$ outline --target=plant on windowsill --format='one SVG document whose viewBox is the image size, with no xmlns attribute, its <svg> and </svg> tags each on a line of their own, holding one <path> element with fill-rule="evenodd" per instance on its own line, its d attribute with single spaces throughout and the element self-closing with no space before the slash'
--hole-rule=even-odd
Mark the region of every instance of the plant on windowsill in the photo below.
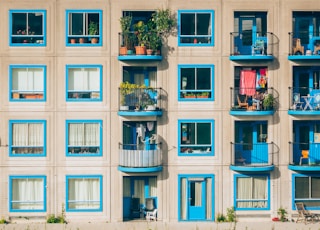
<svg viewBox="0 0 320 230">
<path fill-rule="evenodd" d="M 89 25 L 88 30 L 89 35 L 97 35 L 99 34 L 98 23 L 93 21 L 90 21 Z M 92 37 L 91 39 L 91 43 L 98 43 L 98 38 L 96 37 Z"/>
<path fill-rule="evenodd" d="M 124 16 L 120 18 L 121 32 L 122 30 L 123 43 L 121 47 L 120 48 L 120 55 L 127 55 L 128 48 L 129 49 L 130 49 L 129 45 L 131 37 L 130 34 L 130 28 L 132 21 L 132 16 Z"/>
<path fill-rule="evenodd" d="M 184 96 L 184 98 L 196 98 L 196 94 L 192 93 L 186 93 Z"/>
<path fill-rule="evenodd" d="M 198 97 L 196 98 L 208 98 L 209 96 L 209 92 L 202 92 L 196 96 Z"/>
</svg>

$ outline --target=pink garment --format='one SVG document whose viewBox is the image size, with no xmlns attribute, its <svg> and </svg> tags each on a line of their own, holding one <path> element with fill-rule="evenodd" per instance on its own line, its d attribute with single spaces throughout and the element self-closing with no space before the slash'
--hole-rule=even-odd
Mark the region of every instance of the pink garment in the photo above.
<svg viewBox="0 0 320 230">
<path fill-rule="evenodd" d="M 254 70 L 241 70 L 240 79 L 240 87 L 239 94 L 244 95 L 252 96 L 255 94 L 256 88 L 256 71 Z"/>
</svg>

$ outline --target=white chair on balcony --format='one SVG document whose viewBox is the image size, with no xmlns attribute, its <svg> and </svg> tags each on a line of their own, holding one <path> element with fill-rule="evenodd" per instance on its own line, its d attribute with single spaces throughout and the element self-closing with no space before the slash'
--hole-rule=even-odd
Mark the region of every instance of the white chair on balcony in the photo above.
<svg viewBox="0 0 320 230">
<path fill-rule="evenodd" d="M 298 109 L 303 110 L 303 103 L 301 101 L 300 97 L 300 93 L 293 93 L 293 109 L 296 110 Z"/>
</svg>

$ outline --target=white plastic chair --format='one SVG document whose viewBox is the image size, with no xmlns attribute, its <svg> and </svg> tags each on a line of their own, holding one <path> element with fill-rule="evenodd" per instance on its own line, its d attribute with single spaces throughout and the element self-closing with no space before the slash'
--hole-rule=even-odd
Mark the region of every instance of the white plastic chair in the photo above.
<svg viewBox="0 0 320 230">
<path fill-rule="evenodd" d="M 147 211 L 146 214 L 146 220 L 151 221 L 152 220 L 156 221 L 157 219 L 157 209 L 152 210 L 154 211 Z"/>
</svg>

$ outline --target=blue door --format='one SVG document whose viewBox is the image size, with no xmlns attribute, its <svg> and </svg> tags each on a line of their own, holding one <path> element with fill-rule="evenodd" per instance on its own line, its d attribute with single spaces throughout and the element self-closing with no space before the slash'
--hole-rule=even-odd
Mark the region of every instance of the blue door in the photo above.
<svg viewBox="0 0 320 230">
<path fill-rule="evenodd" d="M 255 18 L 251 17 L 240 17 L 239 20 L 239 36 L 237 37 L 236 44 L 238 47 L 238 51 L 242 54 L 248 55 L 251 54 L 252 46 L 253 42 L 255 38 L 254 37 L 256 33 Z"/>
<path fill-rule="evenodd" d="M 198 178 L 200 179 L 189 180 L 188 183 L 188 219 L 191 220 L 202 220 L 206 219 L 206 209 L 205 204 L 206 206 L 206 199 L 205 192 L 206 190 L 205 185 L 205 181 L 206 180 Z"/>
<path fill-rule="evenodd" d="M 304 52 L 309 49 L 312 49 L 312 45 L 310 39 L 313 35 L 313 26 L 312 17 L 297 17 L 296 19 L 295 17 L 294 32 L 294 38 L 300 38 L 301 42 L 301 44 L 304 48 Z"/>
</svg>

